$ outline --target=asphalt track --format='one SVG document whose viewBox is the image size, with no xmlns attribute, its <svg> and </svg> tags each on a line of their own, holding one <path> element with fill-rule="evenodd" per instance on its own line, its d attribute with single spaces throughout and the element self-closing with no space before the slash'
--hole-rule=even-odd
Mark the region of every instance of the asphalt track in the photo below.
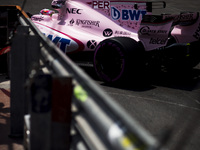
<svg viewBox="0 0 200 150">
<path fill-rule="evenodd" d="M 97 80 L 96 81 L 105 91 L 107 93 L 113 97 L 131 116 L 137 120 L 153 135 L 158 139 L 162 139 L 167 133 L 171 133 L 168 140 L 165 139 L 166 144 L 166 148 L 169 148 L 171 150 L 178 150 L 182 149 L 187 150 L 198 150 L 200 146 L 200 121 L 199 117 L 200 111 L 200 68 L 198 65 L 192 72 L 186 75 L 182 74 L 169 74 L 165 73 L 161 74 L 154 74 L 152 78 L 150 78 L 148 85 L 139 87 L 130 82 L 130 84 L 126 86 L 120 87 L 112 87 L 104 85 L 103 83 Z M 177 13 L 183 11 L 200 11 L 200 0 L 166 0 L 167 4 L 167 8 L 163 10 L 156 10 L 155 13 Z M 27 0 L 24 10 L 31 13 L 38 13 L 41 9 L 46 8 L 50 8 L 51 0 Z M 7 4 L 18 5 L 23 6 L 23 0 L 0 0 L 1 5 Z M 91 72 L 88 73 L 92 76 Z"/>
</svg>

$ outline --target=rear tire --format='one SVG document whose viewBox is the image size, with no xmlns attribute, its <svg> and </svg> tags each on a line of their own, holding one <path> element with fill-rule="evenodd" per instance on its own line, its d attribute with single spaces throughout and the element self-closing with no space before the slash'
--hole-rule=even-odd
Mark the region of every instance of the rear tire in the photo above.
<svg viewBox="0 0 200 150">
<path fill-rule="evenodd" d="M 97 74 L 104 82 L 109 83 L 120 83 L 123 81 L 135 78 L 140 74 L 142 69 L 144 68 L 143 62 L 143 50 L 139 43 L 132 39 L 127 37 L 116 37 L 108 39 L 107 39 L 101 42 L 97 47 L 94 54 L 94 67 Z"/>
</svg>

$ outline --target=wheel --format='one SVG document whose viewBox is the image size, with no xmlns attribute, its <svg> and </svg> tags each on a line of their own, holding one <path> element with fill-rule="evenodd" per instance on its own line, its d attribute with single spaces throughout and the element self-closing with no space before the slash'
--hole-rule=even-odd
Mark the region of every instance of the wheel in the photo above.
<svg viewBox="0 0 200 150">
<path fill-rule="evenodd" d="M 109 83 L 117 83 L 125 80 L 126 79 L 130 79 L 131 76 L 138 74 L 142 66 L 142 58 L 143 60 L 142 53 L 142 49 L 139 44 L 139 43 L 132 39 L 127 37 L 116 37 L 108 39 L 107 39 L 101 42 L 97 47 L 94 54 L 94 67 L 97 74 L 104 82 Z"/>
</svg>

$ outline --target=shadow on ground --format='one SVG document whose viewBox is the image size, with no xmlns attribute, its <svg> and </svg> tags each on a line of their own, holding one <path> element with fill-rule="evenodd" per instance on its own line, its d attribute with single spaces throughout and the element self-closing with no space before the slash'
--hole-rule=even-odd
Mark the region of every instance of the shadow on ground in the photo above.
<svg viewBox="0 0 200 150">
<path fill-rule="evenodd" d="M 183 90 L 190 91 L 197 89 L 200 89 L 200 69 L 195 69 L 197 68 L 187 71 L 175 71 L 167 72 L 163 71 L 151 72 L 147 72 L 146 75 L 141 75 L 141 78 L 131 78 L 126 81 L 126 82 L 118 84 L 108 84 L 101 82 L 97 75 L 92 67 L 84 67 L 82 68 L 91 78 L 100 83 L 100 85 L 114 87 L 122 89 L 138 91 L 143 91 L 150 90 L 157 87 L 158 86 L 168 87 L 170 88 L 179 89 Z"/>
</svg>

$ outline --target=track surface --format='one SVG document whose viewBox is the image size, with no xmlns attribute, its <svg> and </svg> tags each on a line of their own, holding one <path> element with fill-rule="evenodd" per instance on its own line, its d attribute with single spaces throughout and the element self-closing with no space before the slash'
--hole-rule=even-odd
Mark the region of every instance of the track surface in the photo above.
<svg viewBox="0 0 200 150">
<path fill-rule="evenodd" d="M 122 87 L 112 87 L 104 85 L 103 83 L 97 80 L 96 81 L 105 91 L 107 93 L 113 97 L 132 117 L 136 119 L 153 135 L 157 138 L 162 138 L 165 134 L 163 133 L 169 133 L 168 131 L 172 132 L 171 136 L 166 146 L 167 148 L 175 150 L 183 149 L 186 150 L 195 150 L 199 149 L 200 145 L 200 121 L 199 117 L 200 111 L 200 67 L 195 68 L 189 75 L 179 74 L 170 74 L 164 73 L 151 75 L 154 76 L 148 80 L 149 84 L 139 87 L 130 82 L 130 84 Z M 175 0 L 166 0 L 167 4 L 167 8 L 161 11 L 163 13 L 177 13 L 181 11 L 200 11 L 200 0 Z M 51 0 L 30 0 L 26 2 L 24 10 L 33 14 L 38 13 L 41 9 L 46 8 L 51 8 L 50 6 Z M 23 4 L 22 0 L 1 0 L 1 5 L 7 4 L 18 5 L 22 6 Z M 156 13 L 160 13 L 160 10 L 157 10 Z M 92 74 L 92 72 L 88 72 Z"/>
</svg>

